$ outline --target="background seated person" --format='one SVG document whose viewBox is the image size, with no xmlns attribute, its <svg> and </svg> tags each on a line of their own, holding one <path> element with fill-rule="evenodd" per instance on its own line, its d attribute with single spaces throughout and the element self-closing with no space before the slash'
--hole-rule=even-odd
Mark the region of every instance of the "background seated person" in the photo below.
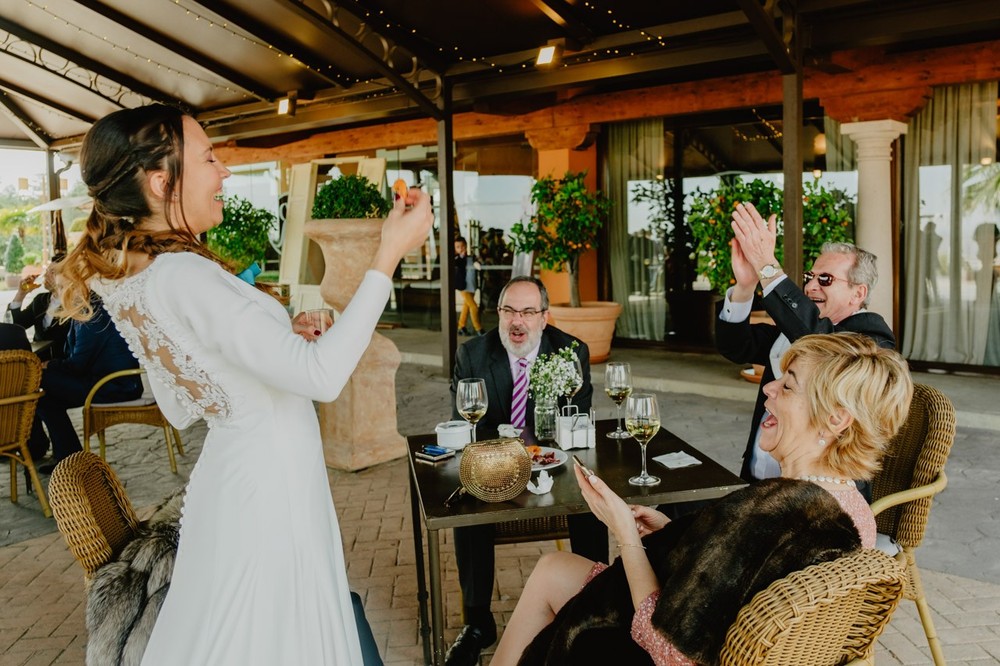
<svg viewBox="0 0 1000 666">
<path fill-rule="evenodd" d="M 847 334 L 802 336 L 782 358 L 783 379 L 766 386 L 768 417 L 764 420 L 761 446 L 779 461 L 782 478 L 762 481 L 734 493 L 696 513 L 672 521 L 652 508 L 626 505 L 600 478 L 574 470 L 585 501 L 616 537 L 622 556 L 609 568 L 567 552 L 545 554 L 532 573 L 498 647 L 492 666 L 520 664 L 609 663 L 684 665 L 715 661 L 739 609 L 771 582 L 814 563 L 835 559 L 861 547 L 874 547 L 876 532 L 874 516 L 851 479 L 868 479 L 877 469 L 886 444 L 906 419 L 913 384 L 905 361 L 897 352 L 880 348 L 867 336 Z"/>
<path fill-rule="evenodd" d="M 582 413 L 590 410 L 593 391 L 590 377 L 589 348 L 574 337 L 547 325 L 548 295 L 543 283 L 532 277 L 523 276 L 511 279 L 499 294 L 499 327 L 464 343 L 457 350 L 452 385 L 453 419 L 459 419 L 454 397 L 459 380 L 466 378 L 481 378 L 485 380 L 488 396 L 488 410 L 477 426 L 479 440 L 497 436 L 498 425 L 510 423 L 519 428 L 532 428 L 534 423 L 534 404 L 527 394 L 527 371 L 539 353 L 551 353 L 577 342 L 576 353 L 583 369 L 583 385 L 572 401 Z M 470 666 L 477 663 L 480 652 L 496 640 L 496 625 L 490 608 L 493 592 L 495 562 L 493 525 L 454 528 L 454 542 L 466 625 L 446 655 L 446 666 Z M 608 531 L 590 513 L 567 517 L 572 551 L 595 561 L 606 561 L 608 552 Z"/>
<path fill-rule="evenodd" d="M 35 277 L 29 277 L 21 280 L 17 291 L 8 307 L 11 322 L 26 329 L 34 327 L 33 338 L 34 342 L 51 341 L 50 345 L 39 351 L 38 356 L 42 361 L 65 357 L 65 344 L 70 325 L 68 321 L 63 323 L 54 315 L 60 303 L 56 291 L 58 263 L 65 255 L 54 256 L 43 274 L 43 284 L 47 291 L 38 293 L 26 306 L 22 306 L 25 297 L 40 286 Z"/>
<path fill-rule="evenodd" d="M 31 351 L 31 346 L 29 342 L 24 328 L 18 325 L 10 323 L 0 323 L 0 351 L 18 350 Z"/>
<path fill-rule="evenodd" d="M 45 392 L 38 402 L 36 414 L 48 431 L 48 437 L 36 426 L 28 445 L 33 457 L 36 461 L 45 453 L 51 440 L 53 463 L 39 467 L 39 472 L 50 473 L 56 464 L 73 453 L 82 450 L 80 439 L 67 413 L 68 409 L 82 406 L 88 393 L 99 380 L 108 374 L 121 370 L 138 368 L 139 364 L 98 299 L 92 296 L 94 316 L 87 322 L 73 320 L 67 338 L 65 358 L 48 361 L 43 370 L 41 387 Z M 103 386 L 95 397 L 95 402 L 116 402 L 137 399 L 143 394 L 140 376 L 127 376 L 114 379 Z"/>
</svg>

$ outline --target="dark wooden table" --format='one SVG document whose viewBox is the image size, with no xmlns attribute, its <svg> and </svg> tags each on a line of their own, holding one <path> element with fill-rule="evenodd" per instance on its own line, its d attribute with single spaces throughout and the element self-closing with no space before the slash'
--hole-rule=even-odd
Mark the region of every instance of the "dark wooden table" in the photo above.
<svg viewBox="0 0 1000 666">
<path fill-rule="evenodd" d="M 408 436 L 411 492 L 421 630 L 426 664 L 443 664 L 444 630 L 441 578 L 439 530 L 450 528 L 541 517 L 583 513 L 588 511 L 572 473 L 572 457 L 566 465 L 548 471 L 555 478 L 552 492 L 542 495 L 535 495 L 527 491 L 507 502 L 487 503 L 467 495 L 449 507 L 444 507 L 444 501 L 459 485 L 459 454 L 447 461 L 433 464 L 417 461 L 412 454 L 426 444 L 436 443 L 436 435 Z M 566 453 L 574 453 L 618 494 L 631 504 L 657 505 L 718 498 L 746 485 L 740 478 L 671 433 L 661 429 L 648 446 L 649 473 L 661 478 L 661 483 L 653 487 L 636 487 L 628 484 L 628 478 L 639 473 L 641 466 L 639 445 L 632 439 L 620 441 L 608 439 L 605 434 L 614 429 L 615 420 L 597 422 L 597 446 L 592 449 L 575 449 Z M 652 461 L 652 457 L 682 450 L 702 461 L 700 465 L 672 470 Z M 421 524 L 426 528 L 431 618 L 428 628 L 426 603 L 428 595 Z M 479 439 L 484 440 L 496 433 L 480 432 Z M 531 433 L 525 433 L 525 440 L 531 443 Z"/>
</svg>

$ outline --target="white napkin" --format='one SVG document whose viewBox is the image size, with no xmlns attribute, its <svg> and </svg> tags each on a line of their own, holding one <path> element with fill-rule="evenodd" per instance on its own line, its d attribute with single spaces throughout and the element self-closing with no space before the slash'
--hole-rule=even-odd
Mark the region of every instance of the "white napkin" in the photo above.
<svg viewBox="0 0 1000 666">
<path fill-rule="evenodd" d="M 555 480 L 550 476 L 546 470 L 543 470 L 538 473 L 537 482 L 529 481 L 527 484 L 527 489 L 534 494 L 545 494 L 550 492 Z"/>
<path fill-rule="evenodd" d="M 654 457 L 653 460 L 658 462 L 670 469 L 675 469 L 702 464 L 700 460 L 684 452 L 675 452 Z"/>
<path fill-rule="evenodd" d="M 512 425 L 508 424 L 501 424 L 498 428 L 498 435 L 501 437 L 518 437 L 521 433 L 523 429 L 516 428 Z"/>
</svg>

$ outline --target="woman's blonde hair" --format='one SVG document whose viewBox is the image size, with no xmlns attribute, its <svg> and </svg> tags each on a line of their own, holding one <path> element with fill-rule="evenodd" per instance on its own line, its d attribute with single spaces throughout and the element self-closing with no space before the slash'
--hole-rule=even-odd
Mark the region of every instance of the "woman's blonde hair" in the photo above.
<svg viewBox="0 0 1000 666">
<path fill-rule="evenodd" d="M 887 444 L 898 431 L 907 417 L 913 390 L 912 378 L 906 361 L 897 351 L 879 347 L 870 337 L 854 333 L 808 335 L 798 339 L 783 356 L 781 364 L 783 372 L 795 361 L 810 368 L 810 378 L 805 388 L 811 424 L 820 431 L 828 429 L 831 417 L 841 408 L 853 417 L 852 423 L 835 439 L 826 445 L 821 461 L 834 473 L 849 479 L 870 479 L 878 469 Z"/>
<path fill-rule="evenodd" d="M 62 317 L 86 320 L 92 316 L 89 281 L 93 278 L 119 279 L 129 275 L 128 251 L 140 251 L 151 257 L 170 252 L 194 252 L 219 264 L 229 271 L 233 269 L 204 246 L 188 224 L 181 204 L 179 221 L 172 219 L 169 205 L 163 211 L 169 229 L 162 231 L 151 231 L 143 228 L 142 222 L 153 214 L 146 192 L 146 172 L 162 169 L 167 175 L 163 197 L 165 201 L 183 198 L 183 111 L 160 103 L 114 112 L 98 120 L 85 135 L 80 157 L 81 174 L 94 203 L 81 240 L 60 265 L 62 284 L 61 291 Z"/>
</svg>

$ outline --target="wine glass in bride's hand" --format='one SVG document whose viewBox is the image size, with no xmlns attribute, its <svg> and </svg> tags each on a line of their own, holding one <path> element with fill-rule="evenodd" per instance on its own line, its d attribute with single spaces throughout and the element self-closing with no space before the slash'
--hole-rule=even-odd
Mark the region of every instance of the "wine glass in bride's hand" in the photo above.
<svg viewBox="0 0 1000 666">
<path fill-rule="evenodd" d="M 308 341 L 315 341 L 327 331 L 333 324 L 334 319 L 333 314 L 333 310 L 329 308 L 322 308 L 302 311 L 293 319 L 292 324 L 293 331 Z"/>
<path fill-rule="evenodd" d="M 607 394 L 615 403 L 617 407 L 617 429 L 607 434 L 608 438 L 621 440 L 628 438 L 629 434 L 622 429 L 622 422 L 621 407 L 624 400 L 631 394 L 632 386 L 630 364 L 622 362 L 611 362 L 606 365 L 605 390 Z"/>
<path fill-rule="evenodd" d="M 456 393 L 456 407 L 460 415 L 472 425 L 472 442 L 476 442 L 476 424 L 486 413 L 488 406 L 488 398 L 484 379 L 477 378 L 463 379 L 458 382 Z"/>
<path fill-rule="evenodd" d="M 660 478 L 647 474 L 646 453 L 647 444 L 660 429 L 660 414 L 655 394 L 639 393 L 628 396 L 625 421 L 627 430 L 641 446 L 642 470 L 640 475 L 629 478 L 629 484 L 638 486 L 654 486 L 660 484 Z"/>
</svg>

